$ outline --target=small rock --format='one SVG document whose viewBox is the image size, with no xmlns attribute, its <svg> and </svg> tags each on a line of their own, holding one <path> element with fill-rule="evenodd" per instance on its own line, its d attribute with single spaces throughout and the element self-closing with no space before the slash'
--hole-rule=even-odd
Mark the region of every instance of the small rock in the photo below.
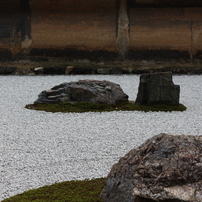
<svg viewBox="0 0 202 202">
<path fill-rule="evenodd" d="M 74 66 L 67 66 L 65 72 L 66 75 L 70 74 L 73 70 L 74 68 Z"/>
<path fill-rule="evenodd" d="M 43 69 L 45 68 L 41 67 L 35 67 L 34 70 L 35 73 L 38 74 L 43 74 Z"/>
<path fill-rule="evenodd" d="M 110 68 L 109 70 L 109 74 L 116 75 L 121 75 L 123 72 L 121 68 Z"/>
<path fill-rule="evenodd" d="M 98 74 L 109 74 L 110 73 L 110 69 L 108 68 L 98 68 L 97 71 Z"/>
<path fill-rule="evenodd" d="M 16 70 L 11 74 L 16 75 L 31 75 L 29 74 L 34 75 L 36 74 L 34 74 L 32 69 L 22 68 L 16 68 Z"/>
</svg>

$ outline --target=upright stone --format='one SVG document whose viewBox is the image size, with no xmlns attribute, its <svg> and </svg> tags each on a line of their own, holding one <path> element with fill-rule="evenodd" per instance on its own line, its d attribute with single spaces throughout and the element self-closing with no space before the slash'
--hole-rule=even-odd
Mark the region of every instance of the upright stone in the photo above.
<svg viewBox="0 0 202 202">
<path fill-rule="evenodd" d="M 179 85 L 175 85 L 172 80 L 172 73 L 170 72 L 166 72 L 162 73 L 158 73 L 144 74 L 140 76 L 140 82 L 138 90 L 137 98 L 135 103 L 138 105 L 142 105 L 144 104 L 149 105 L 158 104 L 177 105 L 179 104 L 180 92 L 180 87 Z"/>
</svg>

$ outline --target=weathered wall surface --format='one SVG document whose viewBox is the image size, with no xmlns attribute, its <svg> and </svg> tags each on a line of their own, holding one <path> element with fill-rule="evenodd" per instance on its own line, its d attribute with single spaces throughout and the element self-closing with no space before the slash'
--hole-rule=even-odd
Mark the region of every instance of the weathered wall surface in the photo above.
<svg viewBox="0 0 202 202">
<path fill-rule="evenodd" d="M 70 1 L 62 0 L 59 1 L 55 0 L 50 1 L 50 0 L 35 0 L 31 1 L 32 15 L 32 37 L 33 41 L 32 48 L 51 48 L 55 49 L 66 48 L 74 48 L 80 50 L 109 50 L 116 51 L 116 13 L 115 0 L 108 1 L 106 0 L 93 1 L 91 0 L 68 0 Z"/>
<path fill-rule="evenodd" d="M 53 56 L 77 58 L 108 59 L 126 58 L 138 60 L 143 60 L 183 59 L 187 60 L 202 59 L 202 0 L 164 0 L 98 0 L 94 1 L 90 0 L 42 0 L 0 0 L 0 59 L 15 56 Z"/>
<path fill-rule="evenodd" d="M 128 51 L 129 58 L 138 59 L 151 59 L 158 60 L 164 59 L 168 60 L 173 59 L 183 59 L 192 61 L 194 59 L 202 59 L 202 1 L 198 0 L 189 0 L 185 1 L 181 0 L 163 0 L 165 1 L 157 0 L 128 0 L 129 4 L 130 32 L 130 40 L 129 44 Z"/>
<path fill-rule="evenodd" d="M 199 51 L 202 50 L 202 8 L 131 8 L 130 11 L 130 50 L 176 50 L 182 53 L 182 58 L 186 53 L 191 57 Z"/>
<path fill-rule="evenodd" d="M 181 0 L 150 0 L 129 0 L 130 4 L 137 7 L 197 7 L 202 6 L 202 1 L 200 0 L 185 0 L 187 1 Z"/>
<path fill-rule="evenodd" d="M 20 44 L 21 39 L 20 36 L 20 5 L 19 0 L 1 0 L 0 3 L 0 53 L 0 57 L 4 57 L 6 58 L 11 56 L 11 53 L 15 53 L 18 52 L 21 47 Z"/>
</svg>

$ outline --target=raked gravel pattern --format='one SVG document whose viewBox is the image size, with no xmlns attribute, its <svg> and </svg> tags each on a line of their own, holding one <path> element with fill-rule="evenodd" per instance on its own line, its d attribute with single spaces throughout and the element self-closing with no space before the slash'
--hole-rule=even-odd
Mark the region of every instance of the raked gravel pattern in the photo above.
<svg viewBox="0 0 202 202">
<path fill-rule="evenodd" d="M 97 113 L 50 113 L 25 109 L 25 105 L 33 103 L 41 91 L 49 89 L 54 86 L 64 82 L 76 81 L 80 79 L 87 79 L 108 80 L 120 84 L 125 93 L 129 95 L 129 100 L 135 100 L 137 94 L 139 82 L 139 75 L 111 76 L 106 75 L 100 76 L 84 76 L 0 76 L 0 91 L 1 95 L 0 102 L 0 132 L 1 176 L 0 181 L 1 185 L 0 190 L 1 192 L 0 201 L 11 196 L 21 193 L 27 190 L 63 181 L 89 179 L 107 176 L 113 164 L 117 162 L 121 156 L 125 155 L 130 150 L 137 147 L 147 139 L 160 133 L 166 133 L 176 135 L 202 135 L 202 76 L 198 75 L 193 75 L 173 76 L 174 83 L 180 85 L 181 89 L 180 100 L 188 109 L 184 112 L 151 112 L 147 113 L 134 111 L 133 112 L 125 111 Z"/>
</svg>

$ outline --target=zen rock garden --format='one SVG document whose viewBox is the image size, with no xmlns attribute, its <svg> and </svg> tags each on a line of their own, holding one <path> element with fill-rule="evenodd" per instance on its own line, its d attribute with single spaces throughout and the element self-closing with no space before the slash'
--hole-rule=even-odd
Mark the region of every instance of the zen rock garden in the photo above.
<svg viewBox="0 0 202 202">
<path fill-rule="evenodd" d="M 202 136 L 188 136 L 184 135 L 176 136 L 162 133 L 151 138 L 137 148 L 131 150 L 114 165 L 109 173 L 104 187 L 100 196 L 104 202 L 202 202 Z M 79 103 L 83 102 L 96 103 L 100 103 L 110 105 L 115 105 L 118 103 L 129 102 L 127 93 L 125 94 L 119 84 L 113 83 L 108 81 L 88 80 L 80 80 L 76 82 L 63 83 L 54 87 L 49 90 L 42 90 L 34 104 L 58 104 L 67 102 L 72 103 Z M 179 105 L 180 91 L 180 86 L 173 83 L 171 71 L 163 73 L 144 74 L 140 76 L 140 81 L 136 100 L 133 105 Z"/>
<path fill-rule="evenodd" d="M 184 135 L 178 136 L 174 136 L 166 134 L 159 134 L 148 140 L 137 148 L 132 150 L 120 159 L 118 163 L 114 165 L 108 175 L 106 183 L 101 195 L 104 202 L 202 202 L 202 136 L 190 136 Z"/>
</svg>

